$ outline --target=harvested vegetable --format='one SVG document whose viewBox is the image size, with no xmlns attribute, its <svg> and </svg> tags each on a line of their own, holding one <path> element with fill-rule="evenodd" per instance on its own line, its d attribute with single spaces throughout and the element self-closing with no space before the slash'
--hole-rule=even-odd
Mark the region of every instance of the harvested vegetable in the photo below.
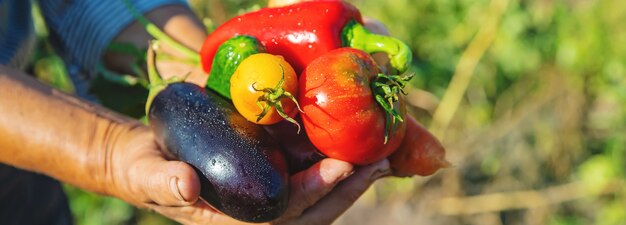
<svg viewBox="0 0 626 225">
<path fill-rule="evenodd" d="M 234 105 L 241 115 L 250 121 L 258 124 L 267 125 L 277 123 L 285 119 L 299 127 L 299 125 L 293 118 L 297 112 L 297 102 L 294 96 L 298 94 L 298 78 L 290 64 L 285 61 L 283 57 L 265 53 L 260 53 L 249 56 L 241 63 L 231 78 L 230 85 L 231 96 Z"/>
<path fill-rule="evenodd" d="M 401 73 L 406 71 L 411 61 L 411 51 L 407 45 L 396 39 L 390 37 L 370 33 L 362 25 L 362 19 L 360 13 L 354 6 L 342 1 L 314 1 L 299 3 L 277 8 L 267 8 L 235 17 L 221 25 L 205 39 L 200 53 L 203 69 L 208 73 L 212 70 L 214 58 L 218 48 L 223 42 L 237 35 L 248 35 L 257 38 L 270 54 L 282 55 L 293 67 L 298 75 L 314 59 L 331 50 L 342 47 L 351 47 L 363 50 L 369 53 L 378 52 L 388 53 L 391 61 L 391 65 Z"/>
<path fill-rule="evenodd" d="M 223 213 L 236 219 L 249 222 L 266 222 L 278 218 L 286 209 L 289 193 L 289 178 L 287 166 L 279 147 L 262 127 L 248 121 L 239 114 L 227 100 L 194 84 L 178 82 L 168 84 L 160 80 L 153 65 L 154 55 L 149 53 L 149 72 L 151 83 L 151 94 L 147 106 L 149 122 L 160 145 L 170 154 L 194 167 L 201 176 L 201 198 Z"/>
<path fill-rule="evenodd" d="M 415 175 L 426 176 L 431 175 L 441 168 L 446 168 L 450 166 L 450 164 L 445 158 L 445 150 L 441 143 L 427 130 L 423 127 L 414 119 L 410 117 L 407 117 L 406 122 L 406 134 L 399 148 L 389 157 L 390 165 L 395 175 L 400 176 L 410 176 Z"/>
<path fill-rule="evenodd" d="M 215 65 L 211 71 L 207 83 L 207 87 L 228 99 L 231 99 L 230 86 L 230 79 L 242 61 L 251 55 L 265 52 L 265 48 L 260 44 L 256 38 L 244 35 L 242 36 L 237 36 L 233 37 L 221 44 L 217 50 L 216 56 L 213 60 L 213 65 Z"/>
<path fill-rule="evenodd" d="M 360 165 L 368 164 L 383 159 L 393 152 L 400 144 L 405 134 L 405 125 L 402 120 L 406 113 L 404 102 L 399 93 L 403 86 L 410 77 L 389 76 L 382 74 L 369 54 L 360 50 L 351 48 L 341 48 L 328 52 L 310 63 L 299 79 L 300 94 L 298 100 L 303 111 L 302 116 L 303 123 L 307 134 L 312 143 L 323 153 L 329 157 L 342 160 Z"/>
</svg>

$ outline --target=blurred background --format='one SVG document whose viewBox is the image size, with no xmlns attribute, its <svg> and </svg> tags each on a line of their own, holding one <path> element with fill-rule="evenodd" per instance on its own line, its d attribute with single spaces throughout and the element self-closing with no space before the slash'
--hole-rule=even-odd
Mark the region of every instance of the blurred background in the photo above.
<svg viewBox="0 0 626 225">
<path fill-rule="evenodd" d="M 408 97 L 410 113 L 442 140 L 453 166 L 428 177 L 400 178 L 386 178 L 376 183 L 336 224 L 378 225 L 383 224 L 479 224 L 484 225 L 523 224 L 575 225 L 582 224 L 626 224 L 626 25 L 626 5 L 616 0 L 352 0 L 364 15 L 377 19 L 387 25 L 391 34 L 410 45 L 415 55 L 411 71 L 416 73 Z M 150 224 L 163 225 L 175 223 L 154 213 L 137 209 L 118 200 L 88 193 L 66 186 L 75 220 L 80 225 L 113 224 Z M 218 25 L 235 15 L 265 5 L 265 1 L 217 0 L 190 0 L 193 10 L 210 25 Z M 65 70 L 45 42 L 46 32 L 40 19 L 36 19 L 40 43 L 37 54 L 32 59 L 34 72 L 40 79 L 71 92 L 73 88 L 62 78 Z M 109 90 L 100 99 L 105 105 L 120 97 Z M 109 107 L 127 113 L 129 108 L 116 102 Z M 93 89 L 110 90 L 107 83 Z M 139 101 L 146 98 L 137 94 Z"/>
</svg>

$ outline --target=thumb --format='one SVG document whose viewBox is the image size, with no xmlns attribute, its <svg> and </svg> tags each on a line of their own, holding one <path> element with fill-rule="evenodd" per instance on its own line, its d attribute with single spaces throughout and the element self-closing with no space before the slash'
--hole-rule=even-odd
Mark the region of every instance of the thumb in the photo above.
<svg viewBox="0 0 626 225">
<path fill-rule="evenodd" d="M 130 185 L 135 191 L 132 192 L 140 196 L 134 196 L 144 203 L 155 203 L 162 206 L 183 206 L 190 205 L 196 202 L 199 196 L 200 190 L 200 184 L 198 176 L 195 170 L 190 165 L 180 161 L 168 161 L 159 157 L 150 157 L 150 159 L 145 159 L 137 163 L 130 175 L 129 179 Z"/>
</svg>

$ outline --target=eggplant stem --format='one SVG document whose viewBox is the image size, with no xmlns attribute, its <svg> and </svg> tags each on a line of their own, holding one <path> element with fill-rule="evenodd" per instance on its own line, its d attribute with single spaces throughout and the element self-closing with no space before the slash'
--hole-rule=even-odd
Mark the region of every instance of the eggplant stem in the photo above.
<svg viewBox="0 0 626 225">
<path fill-rule="evenodd" d="M 170 83 L 180 82 L 181 80 L 179 77 L 175 76 L 169 79 L 163 80 L 156 67 L 156 50 L 158 49 L 159 43 L 157 40 L 149 41 L 149 47 L 147 53 L 147 65 L 149 84 L 149 89 L 148 98 L 146 104 L 146 115 L 148 115 L 150 107 L 156 95 L 166 88 Z"/>
<path fill-rule="evenodd" d="M 158 49 L 158 41 L 154 40 L 149 42 L 149 47 L 147 53 L 147 64 L 148 78 L 151 85 L 156 85 L 164 83 L 158 72 L 156 66 L 156 49 Z"/>
<path fill-rule="evenodd" d="M 147 53 L 147 66 L 149 82 L 149 89 L 148 98 L 146 104 L 146 115 L 149 115 L 149 111 L 152 103 L 157 94 L 164 89 L 165 89 L 166 85 L 161 77 L 160 77 L 156 68 L 156 61 L 155 63 L 156 55 L 155 50 L 157 47 L 157 43 L 154 41 L 149 42 L 149 47 Z"/>
</svg>

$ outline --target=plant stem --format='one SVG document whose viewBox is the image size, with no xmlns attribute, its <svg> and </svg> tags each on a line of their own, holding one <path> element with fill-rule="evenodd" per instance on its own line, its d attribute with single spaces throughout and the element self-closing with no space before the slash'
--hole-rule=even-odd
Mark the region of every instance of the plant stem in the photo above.
<svg viewBox="0 0 626 225">
<path fill-rule="evenodd" d="M 132 14 L 134 18 L 144 26 L 146 30 L 150 35 L 156 39 L 164 42 L 183 54 L 187 58 L 196 64 L 196 65 L 200 63 L 199 54 L 193 50 L 183 45 L 172 38 L 160 29 L 156 25 L 152 23 L 139 12 L 132 4 L 129 0 L 123 0 L 129 10 Z"/>
<path fill-rule="evenodd" d="M 406 84 L 415 74 L 409 74 L 404 76 L 396 75 L 392 75 L 378 74 L 371 83 L 371 89 L 375 96 L 375 99 L 384 110 L 386 115 L 385 132 L 385 138 L 384 143 L 387 143 L 388 139 L 395 130 L 398 124 L 404 121 L 403 116 L 394 104 L 400 99 L 399 94 L 406 94 L 403 90 Z"/>
<path fill-rule="evenodd" d="M 391 66 L 397 70 L 399 74 L 405 73 L 408 69 L 412 60 L 412 53 L 409 47 L 403 42 L 395 38 L 391 37 L 372 33 L 356 21 L 352 20 L 342 29 L 342 39 L 343 45 L 362 50 L 370 54 L 377 52 L 386 52 L 389 56 Z"/>
<path fill-rule="evenodd" d="M 284 98 L 290 99 L 295 105 L 298 111 L 302 112 L 298 102 L 294 96 L 289 92 L 282 87 L 285 79 L 284 76 L 284 68 L 279 64 L 281 71 L 282 75 L 281 79 L 274 88 L 265 88 L 259 89 L 255 88 L 253 83 L 252 88 L 256 91 L 263 92 L 263 95 L 260 96 L 257 101 L 257 104 L 262 111 L 257 118 L 257 124 L 273 107 L 279 115 L 289 122 L 297 126 L 298 130 L 297 133 L 299 133 L 301 129 L 300 125 L 295 119 L 290 117 L 284 110 L 281 101 Z M 264 105 L 260 103 L 265 103 Z"/>
<path fill-rule="evenodd" d="M 157 47 L 157 43 L 153 42 L 149 42 L 149 48 L 147 52 L 147 62 L 148 76 L 150 84 L 149 92 L 145 110 L 147 116 L 149 114 L 149 110 L 152 102 L 158 93 L 167 87 L 167 83 L 161 78 L 156 68 L 156 55 L 155 51 Z"/>
<path fill-rule="evenodd" d="M 111 82 L 125 86 L 134 86 L 139 83 L 141 84 L 140 79 L 136 77 L 129 75 L 118 74 L 111 71 L 107 69 L 100 63 L 96 65 L 96 70 L 102 77 L 104 79 Z"/>
</svg>

